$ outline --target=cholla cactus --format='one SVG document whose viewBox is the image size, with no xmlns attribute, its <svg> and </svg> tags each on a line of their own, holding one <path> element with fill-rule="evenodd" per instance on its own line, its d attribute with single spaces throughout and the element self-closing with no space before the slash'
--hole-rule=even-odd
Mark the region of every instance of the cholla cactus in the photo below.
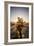
<svg viewBox="0 0 34 46">
<path fill-rule="evenodd" d="M 17 28 L 18 32 L 19 30 L 20 38 L 22 38 L 22 34 L 21 33 L 23 26 L 23 19 L 19 17 L 18 18 L 17 26 L 18 24 Z"/>
</svg>

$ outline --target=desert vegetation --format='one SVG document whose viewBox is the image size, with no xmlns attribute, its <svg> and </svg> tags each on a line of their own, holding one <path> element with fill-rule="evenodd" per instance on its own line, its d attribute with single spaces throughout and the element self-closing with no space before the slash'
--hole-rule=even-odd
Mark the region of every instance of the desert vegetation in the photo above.
<svg viewBox="0 0 34 46">
<path fill-rule="evenodd" d="M 19 17 L 18 16 L 18 20 L 15 24 L 15 22 L 10 22 L 10 39 L 18 39 L 29 38 L 29 23 L 25 21 L 23 23 L 23 19 Z"/>
</svg>

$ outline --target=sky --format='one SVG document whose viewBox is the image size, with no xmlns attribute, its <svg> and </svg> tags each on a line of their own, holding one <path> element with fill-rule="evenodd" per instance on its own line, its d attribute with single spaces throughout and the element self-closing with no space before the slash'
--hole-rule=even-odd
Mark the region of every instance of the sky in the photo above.
<svg viewBox="0 0 34 46">
<path fill-rule="evenodd" d="M 23 7 L 10 7 L 10 21 L 12 22 L 16 22 L 18 17 L 23 18 L 23 21 L 29 22 L 29 8 Z"/>
</svg>

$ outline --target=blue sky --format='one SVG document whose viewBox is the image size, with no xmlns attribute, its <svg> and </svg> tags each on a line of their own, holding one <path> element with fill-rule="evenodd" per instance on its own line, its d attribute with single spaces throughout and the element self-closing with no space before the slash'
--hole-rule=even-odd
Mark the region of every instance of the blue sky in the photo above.
<svg viewBox="0 0 34 46">
<path fill-rule="evenodd" d="M 10 7 L 10 21 L 12 22 L 16 22 L 16 20 L 18 17 L 23 18 L 24 21 L 29 22 L 29 8 L 23 7 Z"/>
</svg>

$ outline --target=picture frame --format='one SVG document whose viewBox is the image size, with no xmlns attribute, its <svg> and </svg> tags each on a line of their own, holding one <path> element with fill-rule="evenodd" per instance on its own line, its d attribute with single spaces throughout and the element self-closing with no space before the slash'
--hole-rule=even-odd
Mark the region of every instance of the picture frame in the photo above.
<svg viewBox="0 0 34 46">
<path fill-rule="evenodd" d="M 4 16 L 4 29 L 5 31 L 4 32 L 5 35 L 4 35 L 4 42 L 5 44 L 24 44 L 24 43 L 33 43 L 33 4 L 32 3 L 24 3 L 24 2 L 8 2 L 8 1 L 5 1 L 4 4 L 5 7 L 4 7 L 4 13 L 5 13 L 5 16 Z M 23 17 L 24 22 L 23 23 L 26 23 L 22 25 L 29 25 L 25 27 L 22 27 L 22 29 L 25 28 L 24 30 L 28 30 L 28 33 L 24 33 L 24 35 L 22 35 L 22 37 L 21 37 L 21 34 L 19 34 L 18 38 L 15 37 L 14 35 L 12 35 L 12 33 L 14 34 L 12 31 L 14 30 L 12 29 L 12 24 L 18 20 L 15 19 L 16 17 L 15 16 L 17 16 L 19 20 L 19 18 L 21 19 Z M 19 26 L 20 28 L 17 28 L 17 29 L 21 29 L 21 27 Z M 29 27 L 26 29 L 26 27 Z M 21 23 L 17 24 L 18 25 Z M 13 23 L 10 22 L 13 22 Z M 25 15 L 27 15 L 25 16 Z M 21 17 L 21 18 L 20 17 Z M 25 17 L 25 18 L 24 18 Z M 10 23 L 11 23 L 11 24 Z M 15 24 L 14 24 L 15 25 Z M 11 26 L 10 25 L 11 25 Z M 15 28 L 14 28 L 15 29 Z M 11 33 L 10 32 L 11 32 Z M 18 34 L 18 33 L 17 33 Z M 25 37 L 26 36 L 26 37 Z"/>
</svg>

